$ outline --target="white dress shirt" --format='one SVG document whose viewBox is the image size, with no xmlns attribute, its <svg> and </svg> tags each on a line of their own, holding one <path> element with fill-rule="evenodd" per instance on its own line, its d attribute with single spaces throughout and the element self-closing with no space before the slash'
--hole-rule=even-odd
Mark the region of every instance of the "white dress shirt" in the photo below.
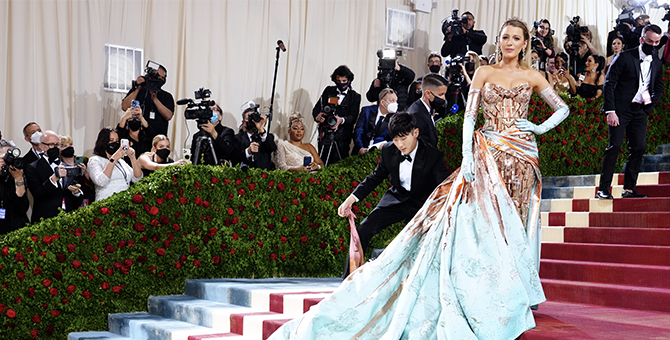
<svg viewBox="0 0 670 340">
<path fill-rule="evenodd" d="M 411 161 L 404 160 L 400 163 L 399 170 L 399 178 L 401 186 L 407 190 L 407 191 L 411 191 L 411 184 L 413 164 L 414 164 L 416 155 L 420 141 L 417 140 L 417 144 L 413 151 L 408 155 L 411 157 Z"/>
<path fill-rule="evenodd" d="M 640 62 L 640 78 L 639 83 L 638 90 L 633 100 L 634 103 L 644 104 L 643 93 L 648 90 L 650 81 L 652 56 L 645 54 L 642 50 L 642 43 L 638 47 Z"/>
</svg>

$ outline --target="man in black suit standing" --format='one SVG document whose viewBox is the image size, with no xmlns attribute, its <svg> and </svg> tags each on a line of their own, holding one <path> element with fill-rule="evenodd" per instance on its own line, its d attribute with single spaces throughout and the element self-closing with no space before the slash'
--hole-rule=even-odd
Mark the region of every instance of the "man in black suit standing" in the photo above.
<svg viewBox="0 0 670 340">
<path fill-rule="evenodd" d="M 647 117 L 659 102 L 663 93 L 662 66 L 656 47 L 661 43 L 662 31 L 658 25 L 648 25 L 643 30 L 639 46 L 622 52 L 613 60 L 606 77 L 604 89 L 604 102 L 602 110 L 607 114 L 607 122 L 609 126 L 609 141 L 603 157 L 599 189 L 595 197 L 603 199 L 612 199 L 610 188 L 615 166 L 623 140 L 624 134 L 628 137 L 629 156 L 624 167 L 624 190 L 621 198 L 638 198 L 647 196 L 636 192 L 636 185 L 643 154 L 646 148 Z"/>
<path fill-rule="evenodd" d="M 344 158 L 349 156 L 349 149 L 352 138 L 354 125 L 356 124 L 358 115 L 360 109 L 361 95 L 352 89 L 351 83 L 354 79 L 354 75 L 346 65 L 342 65 L 335 69 L 330 79 L 335 83 L 335 86 L 327 86 L 324 90 L 320 98 L 315 105 L 312 112 L 315 121 L 319 123 L 319 138 L 318 145 L 319 155 L 326 165 L 332 164 Z"/>
<path fill-rule="evenodd" d="M 40 218 L 49 218 L 58 215 L 60 208 L 66 211 L 70 211 L 75 209 L 81 205 L 83 198 L 80 184 L 66 186 L 65 188 L 63 179 L 67 176 L 66 168 L 60 163 L 60 138 L 55 132 L 47 130 L 42 133 L 41 140 L 41 144 L 44 154 L 36 161 L 26 166 L 24 171 L 28 187 L 34 198 L 31 222 L 36 223 L 40 221 Z"/>
<path fill-rule="evenodd" d="M 421 137 L 429 144 L 436 147 L 438 138 L 435 123 L 433 116 L 436 109 L 442 107 L 446 107 L 446 95 L 448 84 L 447 80 L 439 74 L 430 73 L 423 77 L 422 84 L 423 93 L 421 98 L 413 103 L 408 109 L 408 113 L 412 114 L 416 117 L 417 127 Z"/>
<path fill-rule="evenodd" d="M 30 122 L 25 125 L 23 130 L 24 138 L 31 145 L 31 149 L 24 155 L 23 159 L 26 165 L 31 163 L 35 161 L 40 158 L 43 152 L 41 148 L 40 139 L 42 131 L 39 125 L 35 122 Z"/>
<path fill-rule="evenodd" d="M 265 128 L 267 118 L 261 115 L 257 110 L 259 106 L 250 100 L 241 107 L 243 113 L 242 115 L 243 121 L 239 133 L 234 136 L 239 147 L 236 151 L 235 164 L 245 164 L 250 167 L 259 168 L 267 170 L 272 170 L 276 167 L 272 161 L 272 152 L 276 151 L 277 147 L 274 141 L 274 135 L 268 132 Z"/>
<path fill-rule="evenodd" d="M 389 136 L 393 138 L 393 143 L 387 143 L 382 147 L 380 160 L 372 174 L 368 175 L 338 209 L 338 214 L 343 217 L 347 216 L 349 210 L 354 203 L 363 199 L 388 177 L 392 185 L 372 211 L 357 228 L 364 253 L 372 237 L 394 223 L 401 221 L 408 222 L 418 211 L 432 192 L 449 174 L 443 160 L 443 153 L 435 147 L 418 138 L 420 133 L 416 123 L 415 115 L 404 113 L 396 113 L 389 121 Z M 349 261 L 347 260 L 344 277 L 349 276 Z"/>
</svg>

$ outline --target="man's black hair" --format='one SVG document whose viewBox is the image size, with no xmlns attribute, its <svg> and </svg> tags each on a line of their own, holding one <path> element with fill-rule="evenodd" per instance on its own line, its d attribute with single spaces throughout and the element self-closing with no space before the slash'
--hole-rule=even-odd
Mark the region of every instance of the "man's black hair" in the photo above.
<svg viewBox="0 0 670 340">
<path fill-rule="evenodd" d="M 165 75 L 166 78 L 167 76 L 167 70 L 162 64 L 161 66 L 160 64 L 159 69 L 162 69 L 164 71 Z"/>
<path fill-rule="evenodd" d="M 27 130 L 27 129 L 29 126 L 34 124 L 37 125 L 37 123 L 33 121 L 28 123 L 24 126 L 23 131 L 24 137 L 28 137 Z"/>
<path fill-rule="evenodd" d="M 413 114 L 410 114 L 406 112 L 398 112 L 393 115 L 390 119 L 388 124 L 388 128 L 389 136 L 392 139 L 396 137 L 402 137 L 407 135 L 411 133 L 417 126 L 416 119 Z"/>
<path fill-rule="evenodd" d="M 644 39 L 644 37 L 647 31 L 651 31 L 657 34 L 662 34 L 662 30 L 659 26 L 654 24 L 650 24 L 650 25 L 645 26 L 642 31 L 641 35 Z"/>
<path fill-rule="evenodd" d="M 475 19 L 474 15 L 469 11 L 464 12 L 462 15 L 470 15 L 472 18 L 473 21 Z"/>
<path fill-rule="evenodd" d="M 424 76 L 422 80 L 422 89 L 425 89 L 426 87 L 435 89 L 441 86 L 448 86 L 448 81 L 442 76 L 438 74 L 429 73 Z"/>
<path fill-rule="evenodd" d="M 336 82 L 338 76 L 347 78 L 349 82 L 353 82 L 354 78 L 354 75 L 350 69 L 345 65 L 341 65 L 335 69 L 331 76 L 331 81 Z"/>
</svg>

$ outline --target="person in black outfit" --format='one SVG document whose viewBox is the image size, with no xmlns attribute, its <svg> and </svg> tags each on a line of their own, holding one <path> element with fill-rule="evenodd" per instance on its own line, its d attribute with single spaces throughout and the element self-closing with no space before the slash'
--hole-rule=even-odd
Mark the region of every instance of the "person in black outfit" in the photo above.
<svg viewBox="0 0 670 340">
<path fill-rule="evenodd" d="M 191 144 L 191 157 L 193 164 L 199 164 L 214 165 L 221 164 L 227 161 L 233 162 L 239 150 L 239 144 L 235 138 L 234 130 L 221 124 L 222 114 L 222 110 L 218 104 L 215 105 L 210 107 L 213 114 L 212 118 L 206 123 L 199 126 L 200 130 L 194 134 Z M 196 154 L 197 141 L 202 137 L 210 137 L 218 160 L 214 158 L 214 154 L 210 150 L 209 143 L 203 140 L 200 144 L 200 152 Z"/>
<path fill-rule="evenodd" d="M 168 123 L 172 118 L 174 114 L 175 103 L 172 95 L 168 92 L 162 89 L 155 91 L 148 91 L 145 87 L 146 82 L 144 76 L 139 76 L 136 81 L 136 86 L 130 90 L 122 102 L 122 110 L 126 111 L 130 108 L 133 100 L 139 101 L 142 111 L 144 117 L 153 130 L 152 134 L 148 135 L 150 142 L 156 134 L 168 135 Z M 166 68 L 161 65 L 157 71 L 163 84 L 165 83 L 167 72 Z"/>
<path fill-rule="evenodd" d="M 140 155 L 151 150 L 152 136 L 156 135 L 153 129 L 142 114 L 142 110 L 140 106 L 136 106 L 128 109 L 117 125 L 116 129 L 119 139 L 129 139 L 129 146 L 135 150 L 136 155 Z"/>
<path fill-rule="evenodd" d="M 601 96 L 602 92 L 605 75 L 604 75 L 603 71 L 605 64 L 605 58 L 598 55 L 592 55 L 587 58 L 585 66 L 585 74 L 578 74 L 577 94 L 583 98 L 597 98 Z"/>
<path fill-rule="evenodd" d="M 445 78 L 437 74 L 429 74 L 423 77 L 422 84 L 423 93 L 421 98 L 413 103 L 409 108 L 407 112 L 416 116 L 416 124 L 422 139 L 427 143 L 433 146 L 437 146 L 437 131 L 433 117 L 436 108 L 443 108 L 446 104 L 446 95 L 448 82 Z"/>
<path fill-rule="evenodd" d="M 475 51 L 478 55 L 482 54 L 482 46 L 487 42 L 487 37 L 484 31 L 473 29 L 475 23 L 474 16 L 471 12 L 464 12 L 461 18 L 463 25 L 464 34 L 456 36 L 452 36 L 449 27 L 444 38 L 444 43 L 441 49 L 441 53 L 443 57 L 449 56 L 453 58 L 458 55 L 464 56 L 467 51 Z"/>
<path fill-rule="evenodd" d="M 444 163 L 442 151 L 423 141 L 419 136 L 415 116 L 405 113 L 397 113 L 389 121 L 389 133 L 393 140 L 382 147 L 380 159 L 375 170 L 360 183 L 353 192 L 342 204 L 338 209 L 338 214 L 343 217 L 347 216 L 352 205 L 363 199 L 388 177 L 392 185 L 384 195 L 374 209 L 357 228 L 364 254 L 372 237 L 391 225 L 401 221 L 408 222 L 422 206 L 434 189 L 447 177 L 449 173 Z M 349 276 L 349 260 L 347 260 L 344 277 Z"/>
<path fill-rule="evenodd" d="M 16 230 L 24 226 L 30 222 L 27 216 L 27 212 L 29 207 L 29 202 L 22 170 L 6 164 L 4 160 L 6 154 L 11 148 L 15 148 L 14 142 L 0 139 L 0 235 Z"/>
<path fill-rule="evenodd" d="M 36 161 L 26 166 L 25 171 L 26 182 L 31 193 L 34 199 L 31 219 L 32 223 L 40 222 L 40 218 L 49 218 L 58 215 L 60 209 L 67 211 L 71 211 L 77 208 L 81 205 L 83 198 L 80 184 L 65 186 L 63 183 L 67 173 L 65 167 L 60 161 L 60 138 L 55 132 L 47 130 L 43 132 L 41 139 L 42 147 L 45 151 L 43 156 Z"/>
<path fill-rule="evenodd" d="M 378 101 L 379 105 L 372 105 L 363 107 L 356 124 L 354 135 L 354 146 L 352 151 L 352 155 L 366 153 L 375 144 L 382 142 L 391 140 L 388 134 L 388 123 L 391 116 L 397 112 L 397 97 L 394 90 L 387 88 L 381 91 Z"/>
<path fill-rule="evenodd" d="M 335 86 L 327 86 L 313 108 L 312 114 L 316 122 L 319 122 L 319 136 L 318 149 L 320 158 L 324 161 L 325 165 L 329 165 L 349 156 L 349 151 L 353 133 L 353 129 L 357 119 L 360 108 L 361 96 L 350 86 L 354 79 L 354 75 L 346 65 L 341 65 L 335 69 L 331 75 L 331 79 L 335 84 Z M 328 117 L 325 111 L 334 109 L 334 116 Z"/>
<path fill-rule="evenodd" d="M 41 149 L 40 138 L 42 134 L 42 131 L 39 125 L 35 122 L 30 122 L 25 125 L 23 129 L 24 139 L 31 145 L 31 149 L 23 156 L 24 164 L 29 164 L 35 161 L 42 156 L 43 150 Z"/>
<path fill-rule="evenodd" d="M 257 123 L 249 118 L 249 114 L 258 114 L 257 110 L 258 106 L 253 101 L 249 101 L 242 106 L 242 115 L 243 121 L 241 125 L 239 133 L 234 136 L 238 144 L 237 154 L 235 164 L 243 164 L 250 167 L 259 168 L 267 170 L 273 170 L 275 166 L 272 160 L 272 153 L 278 149 L 274 141 L 274 135 L 268 132 L 264 127 L 268 119 L 262 115 Z"/>
<path fill-rule="evenodd" d="M 660 43 L 662 31 L 658 25 L 650 25 L 644 28 L 639 47 L 621 52 L 611 65 L 605 81 L 603 110 L 607 115 L 607 122 L 609 126 L 609 140 L 603 158 L 599 188 L 596 197 L 603 199 L 613 199 L 610 191 L 611 183 L 616 163 L 625 133 L 628 140 L 629 155 L 624 168 L 624 181 L 622 198 L 647 197 L 635 190 L 643 154 L 646 148 L 647 117 L 659 102 L 664 90 L 662 75 L 662 64 L 658 56 L 656 48 Z"/>
<path fill-rule="evenodd" d="M 407 107 L 413 103 L 420 98 L 421 98 L 422 94 L 421 85 L 422 77 L 418 77 L 410 86 L 408 92 Z M 441 69 L 443 65 L 442 61 L 442 57 L 436 52 L 431 52 L 428 58 L 427 65 L 429 69 L 429 73 L 439 74 Z"/>
<path fill-rule="evenodd" d="M 387 87 L 396 91 L 398 98 L 398 110 L 401 111 L 405 110 L 409 104 L 408 101 L 408 89 L 415 77 L 415 73 L 411 69 L 404 65 L 398 63 L 397 58 L 391 81 L 389 84 L 383 84 L 379 78 L 374 79 L 366 93 L 366 99 L 370 102 L 376 102 L 382 89 Z"/>
</svg>

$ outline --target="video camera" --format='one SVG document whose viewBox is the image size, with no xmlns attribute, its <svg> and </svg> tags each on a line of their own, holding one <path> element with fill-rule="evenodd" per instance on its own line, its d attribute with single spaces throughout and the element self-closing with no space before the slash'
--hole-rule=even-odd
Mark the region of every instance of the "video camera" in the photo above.
<svg viewBox="0 0 670 340">
<path fill-rule="evenodd" d="M 622 13 L 617 17 L 616 21 L 617 25 L 615 26 L 615 30 L 622 34 L 623 34 L 631 30 L 631 27 L 635 27 L 635 21 L 634 14 L 632 9 L 627 9 L 623 6 Z M 624 23 L 627 23 L 631 25 L 630 27 Z"/>
<path fill-rule="evenodd" d="M 134 79 L 132 82 L 133 89 L 139 86 L 145 86 L 147 91 L 156 91 L 160 90 L 165 83 L 165 79 L 161 79 L 158 70 L 162 66 L 159 64 L 150 60 L 149 59 L 146 65 L 144 78 L 145 82 L 139 85 Z"/>
<path fill-rule="evenodd" d="M 200 100 L 200 102 L 195 102 L 191 99 L 181 99 L 177 101 L 177 105 L 188 105 L 184 112 L 184 116 L 186 120 L 192 119 L 196 120 L 199 126 L 210 121 L 214 114 L 210 107 L 216 104 L 214 100 L 207 100 L 211 95 L 211 90 L 204 88 L 200 88 L 194 92 L 196 100 Z"/>
<path fill-rule="evenodd" d="M 589 32 L 588 27 L 579 25 L 580 17 L 576 15 L 570 22 L 569 26 L 567 26 L 566 30 L 566 34 L 569 42 L 571 43 L 573 54 L 578 53 L 579 48 L 579 44 L 581 41 L 581 34 Z"/>
<path fill-rule="evenodd" d="M 665 15 L 660 19 L 663 21 L 670 21 L 670 4 L 664 4 L 660 6 L 663 7 L 666 11 Z M 669 24 L 670 26 L 670 23 Z"/>
<path fill-rule="evenodd" d="M 321 124 L 331 129 L 327 129 L 327 131 L 332 129 L 337 123 L 337 119 L 335 116 L 336 110 L 337 112 L 338 106 L 339 98 L 335 97 L 329 97 L 327 103 L 322 103 L 322 112 L 325 113 L 325 120 Z"/>
<path fill-rule="evenodd" d="M 379 59 L 378 64 L 378 70 L 377 79 L 379 79 L 382 87 L 391 87 L 391 82 L 393 81 L 395 73 L 396 59 L 398 55 L 401 55 L 402 51 L 397 51 L 390 49 L 381 49 L 377 51 L 377 55 Z"/>
<path fill-rule="evenodd" d="M 20 170 L 24 169 L 25 163 L 23 159 L 18 157 L 22 154 L 19 148 L 14 147 L 10 147 L 3 157 L 4 161 L 4 164 L 1 170 L 2 175 L 8 173 L 9 167 L 10 165 L 17 169 Z"/>
<path fill-rule="evenodd" d="M 465 79 L 462 73 L 461 65 L 466 63 L 471 62 L 471 56 L 466 56 L 458 55 L 448 60 L 448 66 L 445 72 L 445 78 L 451 79 L 451 83 L 462 84 Z"/>
<path fill-rule="evenodd" d="M 246 123 L 246 130 L 254 136 L 260 134 L 255 123 L 260 122 L 262 118 L 262 116 L 258 110 L 261 105 L 256 104 L 252 101 L 245 103 L 246 108 L 243 112 L 250 111 L 247 115 L 248 115 L 248 119 Z"/>
<path fill-rule="evenodd" d="M 445 41 L 447 40 L 447 36 L 451 35 L 453 39 L 453 37 L 462 36 L 465 32 L 463 26 L 467 24 L 470 18 L 466 15 L 459 17 L 458 13 L 460 9 L 454 8 L 452 12 L 452 16 L 444 19 L 442 26 L 442 32 L 445 37 Z"/>
</svg>

